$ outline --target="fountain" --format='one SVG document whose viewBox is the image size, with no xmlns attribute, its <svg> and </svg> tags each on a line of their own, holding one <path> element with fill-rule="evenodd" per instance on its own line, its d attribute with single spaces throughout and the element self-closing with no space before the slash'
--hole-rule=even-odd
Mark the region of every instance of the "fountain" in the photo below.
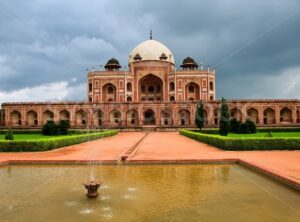
<svg viewBox="0 0 300 222">
<path fill-rule="evenodd" d="M 93 164 L 91 170 L 90 175 L 90 179 L 87 183 L 83 183 L 84 186 L 87 191 L 86 196 L 89 198 L 94 198 L 98 196 L 99 195 L 98 190 L 99 186 L 100 188 L 101 183 L 97 182 L 95 178 L 95 167 Z"/>
<path fill-rule="evenodd" d="M 98 196 L 99 195 L 98 190 L 98 189 L 100 186 L 102 184 L 96 181 L 90 181 L 86 183 L 83 183 L 83 184 L 87 191 L 86 196 L 89 198 L 94 198 Z"/>
</svg>

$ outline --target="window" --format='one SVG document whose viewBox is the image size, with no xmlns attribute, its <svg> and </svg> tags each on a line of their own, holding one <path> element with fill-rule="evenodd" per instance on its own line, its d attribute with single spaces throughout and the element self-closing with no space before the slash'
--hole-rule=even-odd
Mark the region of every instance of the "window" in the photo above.
<svg viewBox="0 0 300 222">
<path fill-rule="evenodd" d="M 175 87 L 174 82 L 171 82 L 170 85 L 170 91 L 174 91 Z"/>
<path fill-rule="evenodd" d="M 210 82 L 209 86 L 210 84 L 210 90 L 213 91 L 214 90 L 214 86 L 213 82 Z"/>
<path fill-rule="evenodd" d="M 108 88 L 108 94 L 113 94 L 114 90 L 114 89 L 112 85 L 109 85 Z"/>
<path fill-rule="evenodd" d="M 128 96 L 130 97 L 127 97 L 127 101 L 129 102 L 132 101 L 132 97 Z"/>
<path fill-rule="evenodd" d="M 157 87 L 157 92 L 160 92 L 161 90 L 161 86 L 159 84 Z"/>
<path fill-rule="evenodd" d="M 127 91 L 131 92 L 132 90 L 132 84 L 131 83 L 127 83 Z"/>
<path fill-rule="evenodd" d="M 154 87 L 153 86 L 149 86 L 148 88 L 148 92 L 153 93 L 154 91 Z"/>
<path fill-rule="evenodd" d="M 143 84 L 141 87 L 141 91 L 144 92 L 145 92 L 145 86 Z"/>
<path fill-rule="evenodd" d="M 195 89 L 193 85 L 190 85 L 188 88 L 189 93 L 194 93 Z"/>
<path fill-rule="evenodd" d="M 89 83 L 89 92 L 92 92 L 92 83 Z"/>
<path fill-rule="evenodd" d="M 175 100 L 174 96 L 170 96 L 170 101 L 174 101 Z"/>
</svg>

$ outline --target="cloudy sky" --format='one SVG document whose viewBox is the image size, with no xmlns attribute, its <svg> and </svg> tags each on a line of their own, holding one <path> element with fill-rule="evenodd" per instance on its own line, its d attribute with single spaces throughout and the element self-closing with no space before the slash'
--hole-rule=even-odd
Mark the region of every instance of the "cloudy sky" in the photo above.
<svg viewBox="0 0 300 222">
<path fill-rule="evenodd" d="M 154 38 L 168 46 L 174 54 L 178 69 L 185 56 L 191 56 L 197 61 L 217 68 L 217 97 L 236 98 L 300 98 L 300 0 L 249 0 L 245 1 L 235 0 L 164 0 L 153 0 L 149 1 L 135 0 L 118 1 L 112 0 L 15 0 L 11 1 L 0 0 L 0 103 L 8 101 L 35 101 L 80 100 L 86 99 L 86 68 L 98 67 L 112 57 L 118 58 L 122 66 L 126 66 L 128 54 L 139 43 L 149 38 L 149 29 L 152 28 Z"/>
</svg>

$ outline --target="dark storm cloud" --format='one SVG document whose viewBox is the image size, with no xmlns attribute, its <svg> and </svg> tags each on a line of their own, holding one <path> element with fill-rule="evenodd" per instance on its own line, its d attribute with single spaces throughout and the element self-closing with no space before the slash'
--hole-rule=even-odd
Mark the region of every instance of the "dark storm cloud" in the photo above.
<svg viewBox="0 0 300 222">
<path fill-rule="evenodd" d="M 298 39 L 300 35 L 300 12 L 294 13 L 300 9 L 300 2 L 296 0 L 279 1 L 275 0 L 260 1 L 256 0 L 249 1 L 227 0 L 203 1 L 195 0 L 183 1 L 142 1 L 134 0 L 122 1 L 94 0 L 90 1 L 52 0 L 27 1 L 23 0 L 6 1 L 0 0 L 0 96 L 4 97 L 12 91 L 16 92 L 27 87 L 35 89 L 40 85 L 63 82 L 62 86 L 68 87 L 66 99 L 85 99 L 85 92 L 86 68 L 98 67 L 112 57 L 117 57 L 121 62 L 124 68 L 127 64 L 127 57 L 132 48 L 142 41 L 148 38 L 150 26 L 153 30 L 154 38 L 166 44 L 174 54 L 178 69 L 183 58 L 190 55 L 199 62 L 203 62 L 212 66 L 217 64 L 217 95 L 233 98 L 260 98 L 275 97 L 282 98 L 286 97 L 299 98 L 300 94 L 297 89 L 297 83 L 300 84 L 300 43 Z M 243 46 L 247 46 L 234 55 L 228 56 Z M 82 91 L 81 95 L 76 90 L 76 86 Z M 0 98 L 0 102 L 6 99 Z"/>
</svg>

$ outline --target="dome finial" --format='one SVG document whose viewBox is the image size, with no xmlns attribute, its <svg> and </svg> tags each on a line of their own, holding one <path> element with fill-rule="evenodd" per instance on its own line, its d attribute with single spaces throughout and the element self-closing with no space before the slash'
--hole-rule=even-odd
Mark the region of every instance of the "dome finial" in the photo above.
<svg viewBox="0 0 300 222">
<path fill-rule="evenodd" d="M 152 40 L 152 29 L 150 29 L 150 40 Z"/>
</svg>

